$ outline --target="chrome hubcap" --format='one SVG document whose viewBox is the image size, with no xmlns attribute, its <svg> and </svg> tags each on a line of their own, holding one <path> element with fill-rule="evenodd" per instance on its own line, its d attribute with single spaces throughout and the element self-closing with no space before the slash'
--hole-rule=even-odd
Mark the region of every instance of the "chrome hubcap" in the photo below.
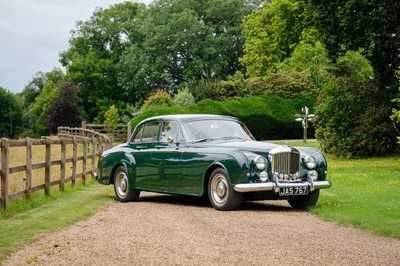
<svg viewBox="0 0 400 266">
<path fill-rule="evenodd" d="M 219 197 L 221 198 L 225 196 L 226 192 L 226 188 L 227 190 L 225 183 L 221 181 L 221 182 L 218 183 L 216 191 L 218 196 Z"/>
<path fill-rule="evenodd" d="M 213 179 L 211 185 L 211 192 L 212 198 L 215 204 L 220 205 L 224 205 L 227 200 L 229 196 L 229 190 L 228 181 L 227 181 L 225 176 L 221 174 L 217 174 Z"/>
<path fill-rule="evenodd" d="M 117 174 L 116 181 L 116 186 L 118 195 L 122 198 L 126 197 L 127 196 L 128 188 L 128 181 L 127 176 L 124 172 L 120 172 Z"/>
</svg>

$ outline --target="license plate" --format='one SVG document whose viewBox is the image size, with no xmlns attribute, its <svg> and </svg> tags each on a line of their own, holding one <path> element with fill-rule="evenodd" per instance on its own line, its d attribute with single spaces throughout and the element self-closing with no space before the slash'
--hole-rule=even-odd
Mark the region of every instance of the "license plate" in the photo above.
<svg viewBox="0 0 400 266">
<path fill-rule="evenodd" d="M 282 196 L 299 195 L 307 195 L 308 193 L 308 187 L 283 187 L 285 188 L 280 188 L 279 195 Z"/>
</svg>

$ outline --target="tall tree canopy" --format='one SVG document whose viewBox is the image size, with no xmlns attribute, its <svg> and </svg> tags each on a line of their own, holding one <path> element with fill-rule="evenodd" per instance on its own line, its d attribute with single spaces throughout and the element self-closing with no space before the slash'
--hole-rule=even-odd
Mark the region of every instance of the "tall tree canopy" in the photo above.
<svg viewBox="0 0 400 266">
<path fill-rule="evenodd" d="M 126 47 L 141 40 L 141 37 L 137 29 L 139 26 L 145 7 L 143 4 L 128 2 L 114 5 L 107 9 L 98 8 L 89 20 L 84 22 L 80 21 L 77 24 L 76 30 L 72 32 L 72 36 L 70 40 L 70 48 L 61 54 L 61 64 L 67 68 L 67 75 L 78 88 L 78 95 L 84 104 L 83 106 L 84 116 L 91 121 L 95 118 L 102 103 L 109 100 L 116 102 L 125 99 L 126 95 L 124 95 L 117 81 L 119 59 Z"/>
<path fill-rule="evenodd" d="M 400 1 L 394 0 L 338 0 L 332 1 L 312 0 L 308 0 L 309 4 L 310 16 L 321 34 L 321 38 L 332 57 L 337 57 L 344 54 L 347 50 L 357 51 L 361 49 L 362 54 L 366 56 L 373 66 L 376 77 L 383 88 L 387 86 L 392 87 L 392 92 L 397 89 L 397 80 L 394 74 L 400 67 L 400 59 L 397 55 L 400 47 Z"/>
<path fill-rule="evenodd" d="M 261 77 L 276 71 L 276 66 L 286 58 L 290 57 L 297 44 L 301 43 L 315 43 L 317 40 L 317 34 L 316 29 L 308 25 L 306 13 L 306 3 L 302 0 L 276 0 L 272 1 L 265 1 L 264 6 L 255 12 L 245 17 L 243 24 L 243 32 L 246 37 L 246 41 L 244 45 L 244 54 L 240 61 L 246 68 L 248 76 L 255 77 Z"/>
<path fill-rule="evenodd" d="M 242 47 L 244 43 L 244 38 L 241 32 L 241 25 L 243 17 L 257 8 L 260 1 L 232 0 L 156 0 L 151 3 L 141 29 L 144 39 L 142 43 L 130 46 L 122 57 L 120 62 L 119 83 L 130 96 L 131 100 L 137 100 L 148 95 L 149 91 L 154 91 L 161 88 L 176 89 L 181 84 L 190 80 L 209 79 L 213 78 L 222 79 L 240 69 L 238 59 L 242 54 Z"/>
</svg>

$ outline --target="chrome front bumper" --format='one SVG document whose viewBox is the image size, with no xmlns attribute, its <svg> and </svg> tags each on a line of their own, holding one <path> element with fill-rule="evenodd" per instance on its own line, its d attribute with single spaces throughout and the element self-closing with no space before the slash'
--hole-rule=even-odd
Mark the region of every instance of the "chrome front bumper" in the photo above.
<svg viewBox="0 0 400 266">
<path fill-rule="evenodd" d="M 325 189 L 331 187 L 331 181 L 328 180 L 324 181 L 315 181 L 311 179 L 305 182 L 295 183 L 280 183 L 277 179 L 275 182 L 255 183 L 248 183 L 238 184 L 234 185 L 234 190 L 241 193 L 250 192 L 273 191 L 278 193 L 280 188 L 303 187 L 307 186 L 310 192 L 319 189 Z"/>
</svg>

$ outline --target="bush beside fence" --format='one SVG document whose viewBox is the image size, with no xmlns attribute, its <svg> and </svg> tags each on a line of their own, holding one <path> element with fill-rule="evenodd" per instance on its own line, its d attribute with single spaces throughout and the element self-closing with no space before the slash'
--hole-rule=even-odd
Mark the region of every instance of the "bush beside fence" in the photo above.
<svg viewBox="0 0 400 266">
<path fill-rule="evenodd" d="M 1 188 L 0 201 L 2 207 L 7 209 L 9 202 L 21 197 L 30 197 L 32 193 L 43 189 L 45 194 L 50 194 L 52 186 L 59 185 L 59 190 L 63 192 L 65 184 L 71 182 L 71 186 L 75 186 L 76 179 L 81 178 L 83 184 L 85 184 L 87 175 L 92 174 L 96 171 L 96 157 L 101 155 L 102 151 L 112 146 L 112 139 L 105 135 L 95 133 L 80 129 L 75 129 L 70 131 L 71 134 L 67 134 L 68 130 L 65 127 L 58 138 L 54 139 L 47 137 L 40 140 L 35 140 L 28 138 L 24 140 L 15 140 L 1 139 L 1 161 L 0 176 L 1 180 L 0 187 Z M 16 173 L 23 173 L 24 189 L 17 188 L 15 191 L 10 190 L 10 182 Z M 26 154 L 24 165 L 10 166 L 10 158 L 20 152 L 25 147 Z M 33 155 L 32 148 L 38 146 L 44 147 L 44 162 L 33 163 Z M 34 170 L 44 169 L 44 177 L 44 181 L 34 185 L 32 181 L 43 179 L 43 177 L 38 177 L 33 175 Z M 55 178 L 51 174 L 53 166 L 59 166 L 60 175 Z M 66 176 L 66 164 L 71 164 L 71 176 Z M 67 151 L 67 146 L 72 146 L 72 155 L 68 158 Z M 91 169 L 87 171 L 87 166 L 88 160 L 91 160 Z M 78 131 L 81 135 L 73 135 Z M 82 165 L 78 170 L 78 163 Z M 60 152 L 54 152 L 57 148 Z M 81 154 L 78 157 L 78 150 Z M 21 164 L 22 160 L 16 163 Z"/>
</svg>

